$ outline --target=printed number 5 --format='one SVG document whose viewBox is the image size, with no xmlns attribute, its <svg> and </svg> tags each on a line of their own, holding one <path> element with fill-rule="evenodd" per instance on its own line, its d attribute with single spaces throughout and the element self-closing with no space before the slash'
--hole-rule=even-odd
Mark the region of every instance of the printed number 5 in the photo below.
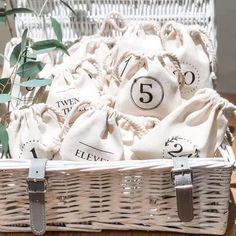
<svg viewBox="0 0 236 236">
<path fill-rule="evenodd" d="M 139 98 L 140 102 L 145 103 L 149 103 L 153 100 L 153 96 L 150 92 L 146 91 L 145 92 L 145 88 L 149 87 L 152 88 L 152 84 L 145 84 L 141 83 L 140 86 L 140 93 L 142 94 L 146 94 L 148 98 L 145 102 L 143 97 L 141 97 Z"/>
</svg>

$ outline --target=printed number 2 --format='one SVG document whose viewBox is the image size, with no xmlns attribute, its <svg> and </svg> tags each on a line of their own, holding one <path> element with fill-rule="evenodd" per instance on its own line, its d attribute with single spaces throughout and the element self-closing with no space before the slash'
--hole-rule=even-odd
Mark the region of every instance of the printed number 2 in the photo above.
<svg viewBox="0 0 236 236">
<path fill-rule="evenodd" d="M 173 151 L 169 151 L 168 154 L 173 157 L 176 157 L 176 154 L 180 153 L 184 150 L 183 149 L 182 145 L 178 144 L 174 144 L 174 147 L 179 149 Z"/>
<path fill-rule="evenodd" d="M 169 151 L 168 154 L 173 157 L 186 157 L 184 156 L 189 157 L 193 156 L 191 155 L 193 154 L 187 154 L 179 155 L 175 155 L 180 153 L 184 150 L 183 149 L 182 145 L 178 144 L 175 144 L 174 147 L 179 149 L 173 151 Z"/>
<path fill-rule="evenodd" d="M 153 96 L 150 92 L 146 91 L 145 92 L 145 87 L 149 87 L 152 88 L 152 84 L 145 84 L 141 83 L 140 86 L 140 93 L 142 94 L 146 94 L 148 98 L 145 102 L 143 97 L 141 97 L 139 98 L 140 102 L 145 103 L 149 103 L 153 100 Z"/>
<path fill-rule="evenodd" d="M 33 148 L 29 151 L 32 152 L 33 158 L 36 159 L 38 158 L 36 153 L 35 148 Z"/>
</svg>

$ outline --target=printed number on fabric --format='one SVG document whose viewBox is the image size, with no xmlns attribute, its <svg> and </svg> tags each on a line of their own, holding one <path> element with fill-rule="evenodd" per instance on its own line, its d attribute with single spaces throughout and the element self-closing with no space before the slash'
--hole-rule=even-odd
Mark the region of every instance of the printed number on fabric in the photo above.
<svg viewBox="0 0 236 236">
<path fill-rule="evenodd" d="M 131 86 L 130 93 L 133 104 L 139 108 L 139 109 L 146 110 L 151 110 L 156 108 L 162 103 L 164 96 L 164 90 L 162 85 L 160 81 L 150 76 L 140 76 L 134 80 Z"/>
<path fill-rule="evenodd" d="M 182 94 L 187 94 L 196 92 L 198 90 L 200 81 L 200 76 L 199 72 L 195 66 L 191 65 L 191 64 L 186 62 L 182 62 L 181 65 L 181 70 L 185 78 L 185 83 L 181 91 Z M 177 72 L 177 69 L 176 71 L 173 67 L 171 68 L 174 74 L 178 73 Z"/>
<path fill-rule="evenodd" d="M 189 157 L 187 158 L 194 157 L 199 157 L 200 150 L 199 149 L 197 146 L 198 145 L 195 145 L 189 140 L 188 139 L 177 136 L 173 136 L 170 138 L 168 138 L 164 144 L 163 152 L 163 158 L 183 157 Z"/>
</svg>

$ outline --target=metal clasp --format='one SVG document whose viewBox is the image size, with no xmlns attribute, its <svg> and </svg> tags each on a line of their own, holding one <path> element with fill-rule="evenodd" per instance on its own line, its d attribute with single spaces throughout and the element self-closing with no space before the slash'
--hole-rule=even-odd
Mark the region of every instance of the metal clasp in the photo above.
<svg viewBox="0 0 236 236">
<path fill-rule="evenodd" d="M 183 180 L 182 184 L 187 185 L 191 184 L 192 186 L 193 177 L 193 173 L 191 169 L 190 168 L 186 169 L 182 168 L 173 168 L 171 171 L 171 176 L 172 182 L 175 184 L 179 184 L 175 182 L 177 181 L 176 180 L 175 176 L 181 176 L 187 180 L 187 179 L 190 180 L 189 183 L 188 183 L 184 181 Z"/>
<path fill-rule="evenodd" d="M 27 178 L 27 182 L 28 186 L 27 191 L 29 193 L 45 193 L 47 190 L 47 180 L 44 178 Z"/>
</svg>

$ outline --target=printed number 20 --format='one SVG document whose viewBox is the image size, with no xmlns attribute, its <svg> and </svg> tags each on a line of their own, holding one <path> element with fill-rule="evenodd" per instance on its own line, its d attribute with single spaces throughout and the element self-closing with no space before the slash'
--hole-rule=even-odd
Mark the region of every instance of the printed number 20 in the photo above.
<svg viewBox="0 0 236 236">
<path fill-rule="evenodd" d="M 184 73 L 185 79 L 185 85 L 192 85 L 195 81 L 195 74 L 191 71 L 187 71 Z M 186 81 L 188 74 L 190 78 L 188 82 L 187 79 Z M 175 74 L 178 72 L 176 71 L 172 72 Z"/>
<path fill-rule="evenodd" d="M 145 92 L 145 88 L 152 88 L 152 84 L 145 84 L 141 83 L 140 86 L 140 93 L 144 95 L 144 93 L 147 97 L 147 98 L 146 102 L 145 99 L 142 97 L 139 98 L 140 102 L 145 103 L 150 103 L 153 99 L 153 95 L 149 92 L 146 90 Z"/>
</svg>

